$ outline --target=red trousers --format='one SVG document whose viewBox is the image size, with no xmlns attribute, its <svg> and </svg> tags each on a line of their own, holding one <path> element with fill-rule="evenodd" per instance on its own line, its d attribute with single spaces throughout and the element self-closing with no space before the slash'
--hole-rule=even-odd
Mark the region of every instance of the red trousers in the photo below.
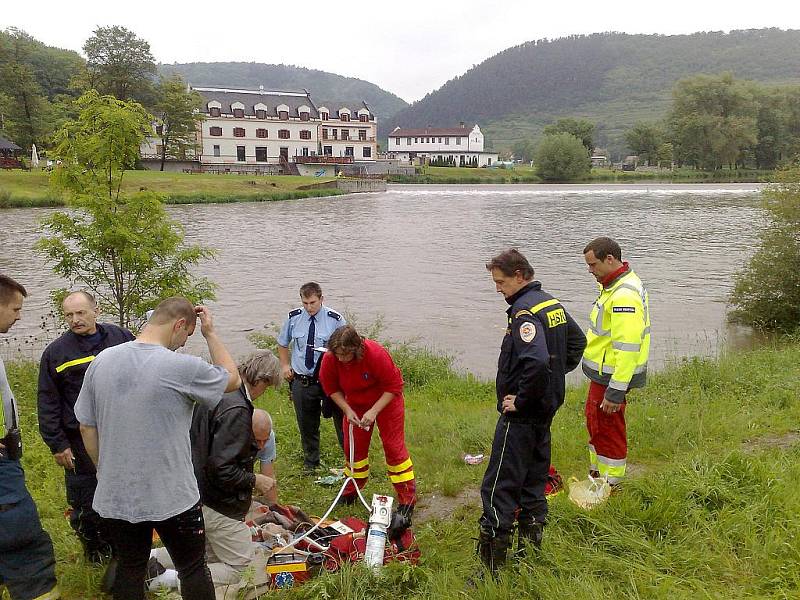
<svg viewBox="0 0 800 600">
<path fill-rule="evenodd" d="M 377 416 L 376 421 L 383 447 L 387 466 L 388 476 L 394 487 L 399 504 L 412 505 L 416 504 L 416 488 L 412 462 L 405 443 L 404 432 L 404 401 L 402 396 L 396 396 Z M 353 425 L 352 432 L 354 451 L 353 464 L 345 469 L 345 475 L 353 477 L 362 490 L 369 478 L 369 448 L 373 429 L 365 430 Z M 350 425 L 346 418 L 343 418 L 344 442 L 345 461 L 350 461 Z M 360 407 L 352 406 L 359 419 L 371 406 Z M 356 491 L 351 482 L 346 488 L 343 496 L 354 495 Z"/>
<path fill-rule="evenodd" d="M 622 403 L 620 410 L 609 414 L 602 411 L 600 407 L 606 390 L 606 386 L 590 381 L 585 408 L 586 423 L 589 436 L 589 453 L 590 471 L 597 471 L 602 476 L 607 477 L 610 483 L 616 483 L 624 477 L 626 464 L 627 450 L 627 442 L 625 416 L 626 402 Z"/>
</svg>

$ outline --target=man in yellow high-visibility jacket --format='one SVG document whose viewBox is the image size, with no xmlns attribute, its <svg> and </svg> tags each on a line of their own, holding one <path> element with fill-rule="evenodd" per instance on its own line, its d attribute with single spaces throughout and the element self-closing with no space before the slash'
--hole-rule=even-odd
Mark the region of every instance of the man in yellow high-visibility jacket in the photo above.
<svg viewBox="0 0 800 600">
<path fill-rule="evenodd" d="M 621 258 L 621 248 L 617 242 L 607 237 L 600 237 L 589 243 L 583 251 L 588 270 L 600 284 L 600 293 L 591 310 L 587 342 L 582 361 L 582 370 L 590 380 L 585 410 L 589 441 L 590 475 L 606 477 L 612 485 L 618 484 L 625 475 L 627 452 L 627 442 L 625 416 L 627 390 L 645 385 L 650 342 L 650 318 L 647 291 L 639 278 Z"/>
</svg>

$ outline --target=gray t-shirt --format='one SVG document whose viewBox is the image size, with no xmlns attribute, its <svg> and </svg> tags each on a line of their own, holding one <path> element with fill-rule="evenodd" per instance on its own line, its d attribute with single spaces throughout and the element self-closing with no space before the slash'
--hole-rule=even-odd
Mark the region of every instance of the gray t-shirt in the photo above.
<svg viewBox="0 0 800 600">
<path fill-rule="evenodd" d="M 4 437 L 12 427 L 14 422 L 19 423 L 18 414 L 18 409 L 15 401 L 13 402 L 14 397 L 8 381 L 3 361 L 0 358 L 0 397 L 2 401 L 0 404 L 0 408 L 3 412 L 0 415 L 0 422 L 4 427 L 0 426 L 0 437 Z"/>
<path fill-rule="evenodd" d="M 132 341 L 104 350 L 92 363 L 86 373 L 83 385 L 75 406 L 75 414 L 81 424 L 97 428 L 99 437 L 98 483 L 92 507 L 103 517 L 119 519 L 134 523 L 145 521 L 162 521 L 186 511 L 199 501 L 199 493 L 192 466 L 189 430 L 195 401 L 213 409 L 223 395 L 230 374 L 222 367 L 211 365 L 198 357 L 175 353 L 162 346 Z"/>
</svg>

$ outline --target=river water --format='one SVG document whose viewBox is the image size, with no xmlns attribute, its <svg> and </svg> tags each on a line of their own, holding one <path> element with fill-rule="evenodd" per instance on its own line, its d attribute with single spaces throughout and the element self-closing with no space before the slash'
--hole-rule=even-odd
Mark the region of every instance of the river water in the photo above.
<svg viewBox="0 0 800 600">
<path fill-rule="evenodd" d="M 726 299 L 732 285 L 732 277 L 753 252 L 762 215 L 757 184 L 713 185 L 660 184 L 642 185 L 391 186 L 387 192 L 293 201 L 169 207 L 169 213 L 186 227 L 187 240 L 218 249 L 217 259 L 203 263 L 198 272 L 219 284 L 218 300 L 212 303 L 219 331 L 237 356 L 253 350 L 246 337 L 252 331 L 274 333 L 272 324 L 280 324 L 289 310 L 299 305 L 298 287 L 311 279 L 322 284 L 327 305 L 355 316 L 361 325 L 382 317 L 384 339 L 411 340 L 454 356 L 458 367 L 482 377 L 492 377 L 505 324 L 505 304 L 483 266 L 488 258 L 511 245 L 526 253 L 545 289 L 557 297 L 583 326 L 597 291 L 595 281 L 587 272 L 581 252 L 586 242 L 599 235 L 610 235 L 620 241 L 624 256 L 649 288 L 652 319 L 652 363 L 656 368 L 686 355 L 716 355 L 725 347 L 751 345 L 753 335 L 746 329 L 725 325 Z M 37 356 L 48 339 L 48 290 L 63 284 L 31 248 L 40 235 L 36 223 L 52 209 L 13 209 L 0 212 L 0 271 L 11 275 L 29 288 L 23 319 L 0 343 L 3 356 Z M 192 339 L 186 350 L 203 353 L 202 339 Z"/>
</svg>

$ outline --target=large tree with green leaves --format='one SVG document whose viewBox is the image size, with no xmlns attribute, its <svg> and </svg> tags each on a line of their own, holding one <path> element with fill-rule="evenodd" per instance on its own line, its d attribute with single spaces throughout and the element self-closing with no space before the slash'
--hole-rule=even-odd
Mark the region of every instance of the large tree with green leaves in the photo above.
<svg viewBox="0 0 800 600">
<path fill-rule="evenodd" d="M 36 79 L 34 71 L 29 62 L 30 47 L 35 41 L 23 31 L 11 28 L 5 31 L 0 40 L 0 112 L 3 116 L 3 130 L 20 146 L 28 150 L 33 143 L 41 144 L 51 132 L 52 109 Z"/>
<path fill-rule="evenodd" d="M 800 271 L 797 267 L 800 262 L 800 167 L 796 166 L 778 174 L 778 183 L 765 189 L 762 194 L 769 221 L 760 234 L 760 245 L 748 264 L 735 278 L 735 285 L 730 300 L 733 309 L 731 319 L 765 330 L 794 331 L 800 327 Z"/>
<path fill-rule="evenodd" d="M 545 136 L 540 143 L 536 156 L 535 162 L 539 176 L 546 180 L 555 181 L 566 181 L 578 179 L 587 176 L 591 169 L 591 164 L 585 148 L 580 139 L 570 133 L 558 133 Z"/>
<path fill-rule="evenodd" d="M 678 81 L 673 91 L 673 104 L 668 117 L 670 136 L 678 161 L 706 170 L 714 170 L 726 165 L 738 165 L 744 151 L 756 145 L 758 132 L 757 125 L 758 104 L 757 93 L 752 83 L 735 80 L 729 72 L 718 76 L 699 75 Z"/>
<path fill-rule="evenodd" d="M 589 121 L 584 119 L 566 118 L 561 118 L 554 124 L 546 126 L 543 131 L 544 135 L 549 135 L 561 133 L 568 133 L 578 138 L 584 146 L 589 157 L 594 149 L 594 141 L 595 125 Z"/>
<path fill-rule="evenodd" d="M 179 76 L 167 78 L 161 78 L 157 91 L 157 100 L 153 110 L 156 118 L 156 132 L 161 142 L 161 170 L 163 171 L 167 158 L 184 160 L 196 152 L 197 144 L 197 128 L 204 118 L 198 109 L 202 103 L 202 98 L 198 93 L 188 89 L 186 84 Z"/>
<path fill-rule="evenodd" d="M 55 272 L 72 283 L 79 283 L 97 296 L 103 309 L 116 317 L 121 326 L 130 327 L 136 319 L 164 298 L 173 295 L 183 295 L 194 301 L 213 298 L 213 286 L 207 279 L 193 277 L 190 268 L 213 254 L 211 250 L 198 246 L 185 245 L 183 231 L 177 223 L 170 219 L 159 196 L 151 192 L 124 193 L 122 184 L 126 169 L 132 168 L 138 157 L 140 144 L 150 130 L 152 118 L 139 103 L 121 101 L 111 96 L 102 96 L 92 89 L 76 101 L 80 112 L 77 119 L 66 124 L 57 134 L 55 154 L 62 160 L 62 165 L 53 172 L 53 184 L 67 192 L 71 212 L 57 212 L 45 219 L 43 226 L 46 235 L 38 244 L 38 249 L 52 264 Z"/>
<path fill-rule="evenodd" d="M 148 105 L 152 100 L 152 81 L 156 72 L 155 62 L 148 42 L 136 36 L 134 32 L 120 26 L 97 27 L 82 48 L 87 58 L 87 86 L 97 90 L 102 94 L 110 94 L 121 100 L 135 99 Z"/>
<path fill-rule="evenodd" d="M 651 123 L 641 122 L 634 125 L 632 128 L 625 132 L 625 140 L 631 152 L 647 162 L 648 165 L 658 161 L 659 149 L 663 143 L 664 139 L 662 130 L 657 124 Z"/>
</svg>

